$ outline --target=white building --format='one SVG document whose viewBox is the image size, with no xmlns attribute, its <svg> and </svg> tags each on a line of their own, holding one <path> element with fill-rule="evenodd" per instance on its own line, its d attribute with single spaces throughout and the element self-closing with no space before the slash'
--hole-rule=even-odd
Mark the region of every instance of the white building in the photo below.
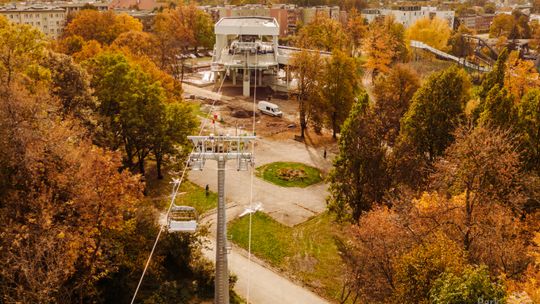
<svg viewBox="0 0 540 304">
<path fill-rule="evenodd" d="M 447 11 L 439 10 L 435 7 L 407 6 L 402 6 L 389 9 L 384 8 L 382 9 L 366 9 L 361 12 L 368 22 L 371 22 L 377 18 L 386 16 L 393 15 L 397 23 L 403 24 L 405 28 L 412 26 L 417 20 L 424 18 L 432 18 L 436 17 L 445 20 L 447 20 L 450 28 L 454 28 L 454 23 L 455 11 Z"/>
<path fill-rule="evenodd" d="M 221 83 L 226 76 L 232 80 L 233 85 L 236 85 L 237 80 L 240 76 L 242 83 L 244 96 L 250 96 L 251 79 L 256 79 L 258 85 L 262 85 L 263 76 L 265 72 L 270 71 L 277 74 L 278 66 L 278 47 L 279 25 L 275 18 L 263 17 L 229 17 L 225 18 L 221 18 L 215 25 L 216 44 L 214 50 L 214 56 L 212 64 L 212 70 L 214 73 L 214 78 L 217 84 Z"/>
<path fill-rule="evenodd" d="M 35 27 L 41 30 L 45 34 L 53 38 L 58 37 L 61 33 L 65 24 L 67 16 L 65 9 L 56 7 L 41 5 L 34 5 L 32 6 L 9 6 L 0 8 L 0 14 L 7 18 L 11 22 L 19 24 L 27 24 Z"/>
</svg>

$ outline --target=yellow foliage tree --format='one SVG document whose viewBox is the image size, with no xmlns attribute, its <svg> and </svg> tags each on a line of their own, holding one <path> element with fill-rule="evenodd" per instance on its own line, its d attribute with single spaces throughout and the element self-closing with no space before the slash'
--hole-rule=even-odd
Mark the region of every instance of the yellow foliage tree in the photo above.
<svg viewBox="0 0 540 304">
<path fill-rule="evenodd" d="M 86 40 L 95 40 L 103 44 L 109 45 L 122 33 L 130 31 L 142 31 L 143 26 L 138 20 L 126 14 L 122 14 L 116 15 L 113 11 L 101 12 L 94 10 L 83 10 L 76 14 L 75 18 L 66 26 L 64 33 L 66 37 L 73 35 L 78 35 L 82 37 Z"/>
<path fill-rule="evenodd" d="M 77 62 L 81 62 L 85 60 L 89 59 L 95 56 L 101 52 L 102 50 L 101 44 L 97 41 L 95 40 L 91 40 L 89 41 L 84 43 L 81 50 L 77 52 L 72 55 L 73 59 Z"/>
<path fill-rule="evenodd" d="M 531 89 L 540 87 L 540 76 L 535 67 L 534 62 L 519 59 L 519 53 L 515 51 L 510 54 L 507 64 L 507 70 L 505 74 L 505 81 L 504 79 L 505 87 L 514 95 L 516 103 Z"/>
<path fill-rule="evenodd" d="M 406 32 L 406 37 L 411 40 L 415 40 L 423 42 L 437 49 L 442 50 L 446 50 L 448 47 L 448 41 L 451 35 L 451 29 L 450 29 L 447 21 L 439 18 L 435 18 L 431 19 L 427 18 L 422 18 L 413 24 Z"/>
</svg>

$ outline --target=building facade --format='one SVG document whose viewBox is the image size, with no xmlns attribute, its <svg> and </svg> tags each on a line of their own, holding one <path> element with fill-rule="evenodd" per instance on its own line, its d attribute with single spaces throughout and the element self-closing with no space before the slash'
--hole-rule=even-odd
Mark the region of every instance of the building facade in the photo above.
<svg viewBox="0 0 540 304">
<path fill-rule="evenodd" d="M 468 28 L 474 30 L 479 33 L 488 32 L 492 22 L 495 16 L 493 13 L 489 15 L 475 15 L 463 16 L 457 17 L 456 28 L 463 24 Z"/>
<path fill-rule="evenodd" d="M 332 6 L 300 7 L 290 4 L 275 4 L 271 6 L 256 4 L 248 4 L 242 6 L 228 5 L 220 7 L 214 7 L 204 6 L 200 8 L 212 16 L 215 22 L 219 21 L 221 18 L 234 17 L 271 17 L 275 18 L 279 25 L 279 37 L 284 37 L 296 34 L 298 24 L 307 24 L 313 21 L 318 16 L 323 16 L 346 23 L 346 16 L 345 12 L 341 11 L 338 6 Z"/>
<path fill-rule="evenodd" d="M 40 5 L 35 5 L 33 6 L 18 6 L 4 7 L 0 8 L 0 15 L 2 15 L 12 22 L 18 24 L 27 24 L 35 27 L 42 31 L 45 34 L 53 38 L 56 38 L 61 35 L 67 19 L 67 14 L 64 8 Z"/>
<path fill-rule="evenodd" d="M 419 20 L 423 18 L 434 18 L 436 17 L 447 21 L 450 28 L 454 27 L 455 12 L 450 10 L 440 10 L 435 7 L 425 7 L 413 5 L 409 5 L 405 6 L 399 6 L 389 9 L 385 8 L 379 9 L 368 9 L 362 10 L 362 14 L 369 23 L 378 18 L 391 15 L 395 18 L 396 22 L 401 24 L 406 28 L 410 27 Z"/>
</svg>

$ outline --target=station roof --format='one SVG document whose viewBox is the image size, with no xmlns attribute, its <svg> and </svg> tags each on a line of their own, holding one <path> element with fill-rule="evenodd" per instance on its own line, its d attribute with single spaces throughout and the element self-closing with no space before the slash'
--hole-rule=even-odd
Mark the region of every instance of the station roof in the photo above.
<svg viewBox="0 0 540 304">
<path fill-rule="evenodd" d="M 279 26 L 275 18 L 271 17 L 223 17 L 215 25 L 215 34 L 218 35 L 271 35 L 275 36 L 279 35 Z"/>
</svg>

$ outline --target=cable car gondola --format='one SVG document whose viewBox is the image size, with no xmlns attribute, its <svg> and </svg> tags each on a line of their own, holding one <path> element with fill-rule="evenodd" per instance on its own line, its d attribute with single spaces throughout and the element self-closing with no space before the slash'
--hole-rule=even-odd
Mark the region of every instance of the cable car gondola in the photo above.
<svg viewBox="0 0 540 304">
<path fill-rule="evenodd" d="M 171 209 L 167 220 L 169 232 L 182 232 L 193 233 L 196 231 L 198 224 L 198 215 L 196 209 L 192 207 L 188 206 L 180 206 L 174 205 Z"/>
</svg>

